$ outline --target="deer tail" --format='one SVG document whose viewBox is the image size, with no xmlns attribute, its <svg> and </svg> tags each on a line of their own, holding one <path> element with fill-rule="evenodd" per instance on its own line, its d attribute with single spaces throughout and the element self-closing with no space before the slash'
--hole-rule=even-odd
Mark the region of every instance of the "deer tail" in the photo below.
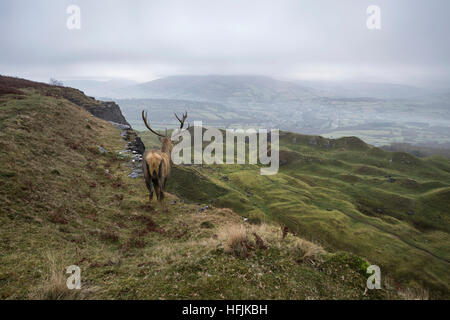
<svg viewBox="0 0 450 320">
<path fill-rule="evenodd" d="M 150 159 L 149 168 L 150 175 L 153 177 L 158 177 L 160 173 L 161 157 L 155 156 Z"/>
</svg>

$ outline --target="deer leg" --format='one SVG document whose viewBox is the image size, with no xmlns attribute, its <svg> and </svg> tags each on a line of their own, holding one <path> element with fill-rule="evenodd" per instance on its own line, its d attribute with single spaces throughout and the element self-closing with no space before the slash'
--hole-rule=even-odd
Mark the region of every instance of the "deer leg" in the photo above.
<svg viewBox="0 0 450 320">
<path fill-rule="evenodd" d="M 153 189 L 151 192 L 150 190 L 149 197 L 149 202 L 151 202 L 153 198 L 153 192 L 154 194 Z"/>
<path fill-rule="evenodd" d="M 165 212 L 169 211 L 168 210 L 165 204 L 164 197 L 164 188 L 166 179 L 164 179 L 164 183 L 162 183 L 161 179 L 157 179 L 159 180 L 158 183 L 160 186 L 160 197 L 159 199 L 161 203 L 162 207 Z"/>
<path fill-rule="evenodd" d="M 149 201 L 151 202 L 153 198 L 153 194 L 154 192 L 153 187 L 151 182 L 148 183 L 146 182 L 147 189 L 149 190 Z"/>
<path fill-rule="evenodd" d="M 155 184 L 154 188 L 156 193 L 156 197 L 159 202 L 160 200 L 160 186 L 157 184 Z"/>
<path fill-rule="evenodd" d="M 149 192 L 149 200 L 151 203 L 153 196 L 153 191 L 154 193 L 153 187 L 152 180 L 148 170 L 148 165 L 146 161 L 144 159 L 143 162 L 143 169 L 146 186 Z"/>
</svg>

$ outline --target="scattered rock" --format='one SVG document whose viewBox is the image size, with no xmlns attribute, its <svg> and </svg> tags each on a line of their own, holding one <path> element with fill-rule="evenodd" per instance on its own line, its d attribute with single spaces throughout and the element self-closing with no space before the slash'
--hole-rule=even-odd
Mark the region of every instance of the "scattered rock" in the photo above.
<svg viewBox="0 0 450 320">
<path fill-rule="evenodd" d="M 103 154 L 107 153 L 107 150 L 100 146 L 97 146 L 100 153 Z"/>
<path fill-rule="evenodd" d="M 131 129 L 131 126 L 126 124 L 119 123 L 111 121 L 109 121 L 112 125 L 119 129 L 123 130 L 127 130 Z"/>
<path fill-rule="evenodd" d="M 143 154 L 145 150 L 145 146 L 142 141 L 140 137 L 136 135 L 134 135 L 134 139 L 128 144 L 128 149 L 130 149 L 131 151 L 135 151 L 138 152 L 136 153 L 141 155 Z"/>
<path fill-rule="evenodd" d="M 143 176 L 143 172 L 141 168 L 135 168 L 128 176 L 128 177 L 133 178 L 137 178 L 141 176 Z"/>
<path fill-rule="evenodd" d="M 137 162 L 141 162 L 142 160 L 142 155 L 138 154 L 136 155 L 135 155 L 131 161 L 134 163 Z"/>
<path fill-rule="evenodd" d="M 129 154 L 130 152 L 130 150 L 126 149 L 118 152 L 120 155 Z"/>
<path fill-rule="evenodd" d="M 201 207 L 198 211 L 199 213 L 209 209 L 212 208 L 208 205 Z"/>
</svg>

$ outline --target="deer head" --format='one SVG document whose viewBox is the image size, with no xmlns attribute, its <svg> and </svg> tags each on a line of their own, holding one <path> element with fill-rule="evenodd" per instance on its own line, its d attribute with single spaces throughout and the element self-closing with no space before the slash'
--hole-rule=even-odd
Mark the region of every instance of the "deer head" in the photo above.
<svg viewBox="0 0 450 320">
<path fill-rule="evenodd" d="M 147 112 L 143 110 L 142 113 L 142 118 L 146 127 L 153 133 L 159 137 L 162 144 L 161 151 L 170 154 L 172 151 L 173 146 L 172 143 L 171 139 L 168 135 L 167 130 L 166 128 L 165 136 L 156 131 L 151 128 L 148 122 L 147 117 Z M 187 110 L 186 112 L 182 114 L 181 120 L 175 112 L 174 114 L 176 118 L 180 123 L 179 131 L 183 130 L 184 124 L 187 117 Z M 186 129 L 189 129 L 189 125 L 188 128 Z"/>
</svg>

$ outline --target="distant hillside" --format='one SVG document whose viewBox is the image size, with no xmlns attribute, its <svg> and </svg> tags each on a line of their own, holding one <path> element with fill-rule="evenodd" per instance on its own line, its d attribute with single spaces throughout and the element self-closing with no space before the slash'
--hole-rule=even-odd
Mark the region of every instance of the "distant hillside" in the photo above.
<svg viewBox="0 0 450 320">
<path fill-rule="evenodd" d="M 406 152 L 410 154 L 414 155 L 418 157 L 427 157 L 433 155 L 441 155 L 446 157 L 450 159 L 450 143 L 444 144 L 445 145 L 433 144 L 429 143 L 420 145 L 416 145 L 405 143 L 392 143 L 394 144 L 380 147 L 388 151 Z"/>
<path fill-rule="evenodd" d="M 302 81 L 298 80 L 294 83 L 319 90 L 321 90 L 326 96 L 338 98 L 363 98 L 394 99 L 412 99 L 421 98 L 434 92 L 433 90 L 420 88 L 418 87 L 406 85 L 385 83 L 351 82 L 345 81 L 337 81 L 333 82 L 329 81 Z"/>
<path fill-rule="evenodd" d="M 185 100 L 163 99 L 120 99 L 115 100 L 122 110 L 129 123 L 136 129 L 141 130 L 145 129 L 141 116 L 142 110 L 147 110 L 152 123 L 155 127 L 161 129 L 178 127 L 179 123 L 174 116 L 173 112 L 181 113 L 187 111 L 190 119 L 197 121 L 201 121 L 206 125 L 224 128 L 235 125 L 239 125 L 244 122 L 252 123 L 256 120 L 251 113 L 245 110 L 237 111 L 232 108 L 219 103 L 211 102 L 202 102 Z"/>
<path fill-rule="evenodd" d="M 450 125 L 449 102 L 444 95 L 425 89 L 393 84 L 305 82 L 288 82 L 260 76 L 173 76 L 115 90 L 114 98 L 121 98 L 119 103 L 123 111 L 134 125 L 139 125 L 139 111 L 136 107 L 144 107 L 155 114 L 157 125 L 163 127 L 173 124 L 169 112 L 164 115 L 164 109 L 187 110 L 196 116 L 195 120 L 202 120 L 205 125 L 224 127 L 250 127 L 277 128 L 288 131 L 306 134 L 325 135 L 331 138 L 354 135 L 371 144 L 379 146 L 399 142 L 416 144 L 431 143 L 450 143 Z"/>
<path fill-rule="evenodd" d="M 243 103 L 248 104 L 287 102 L 307 98 L 311 98 L 315 96 L 314 90 L 288 82 L 276 80 L 268 77 L 258 76 L 173 76 L 164 78 L 141 84 L 120 89 L 116 91 L 118 98 L 140 98 L 171 99 L 203 101 L 223 103 L 235 106 Z"/>
</svg>

